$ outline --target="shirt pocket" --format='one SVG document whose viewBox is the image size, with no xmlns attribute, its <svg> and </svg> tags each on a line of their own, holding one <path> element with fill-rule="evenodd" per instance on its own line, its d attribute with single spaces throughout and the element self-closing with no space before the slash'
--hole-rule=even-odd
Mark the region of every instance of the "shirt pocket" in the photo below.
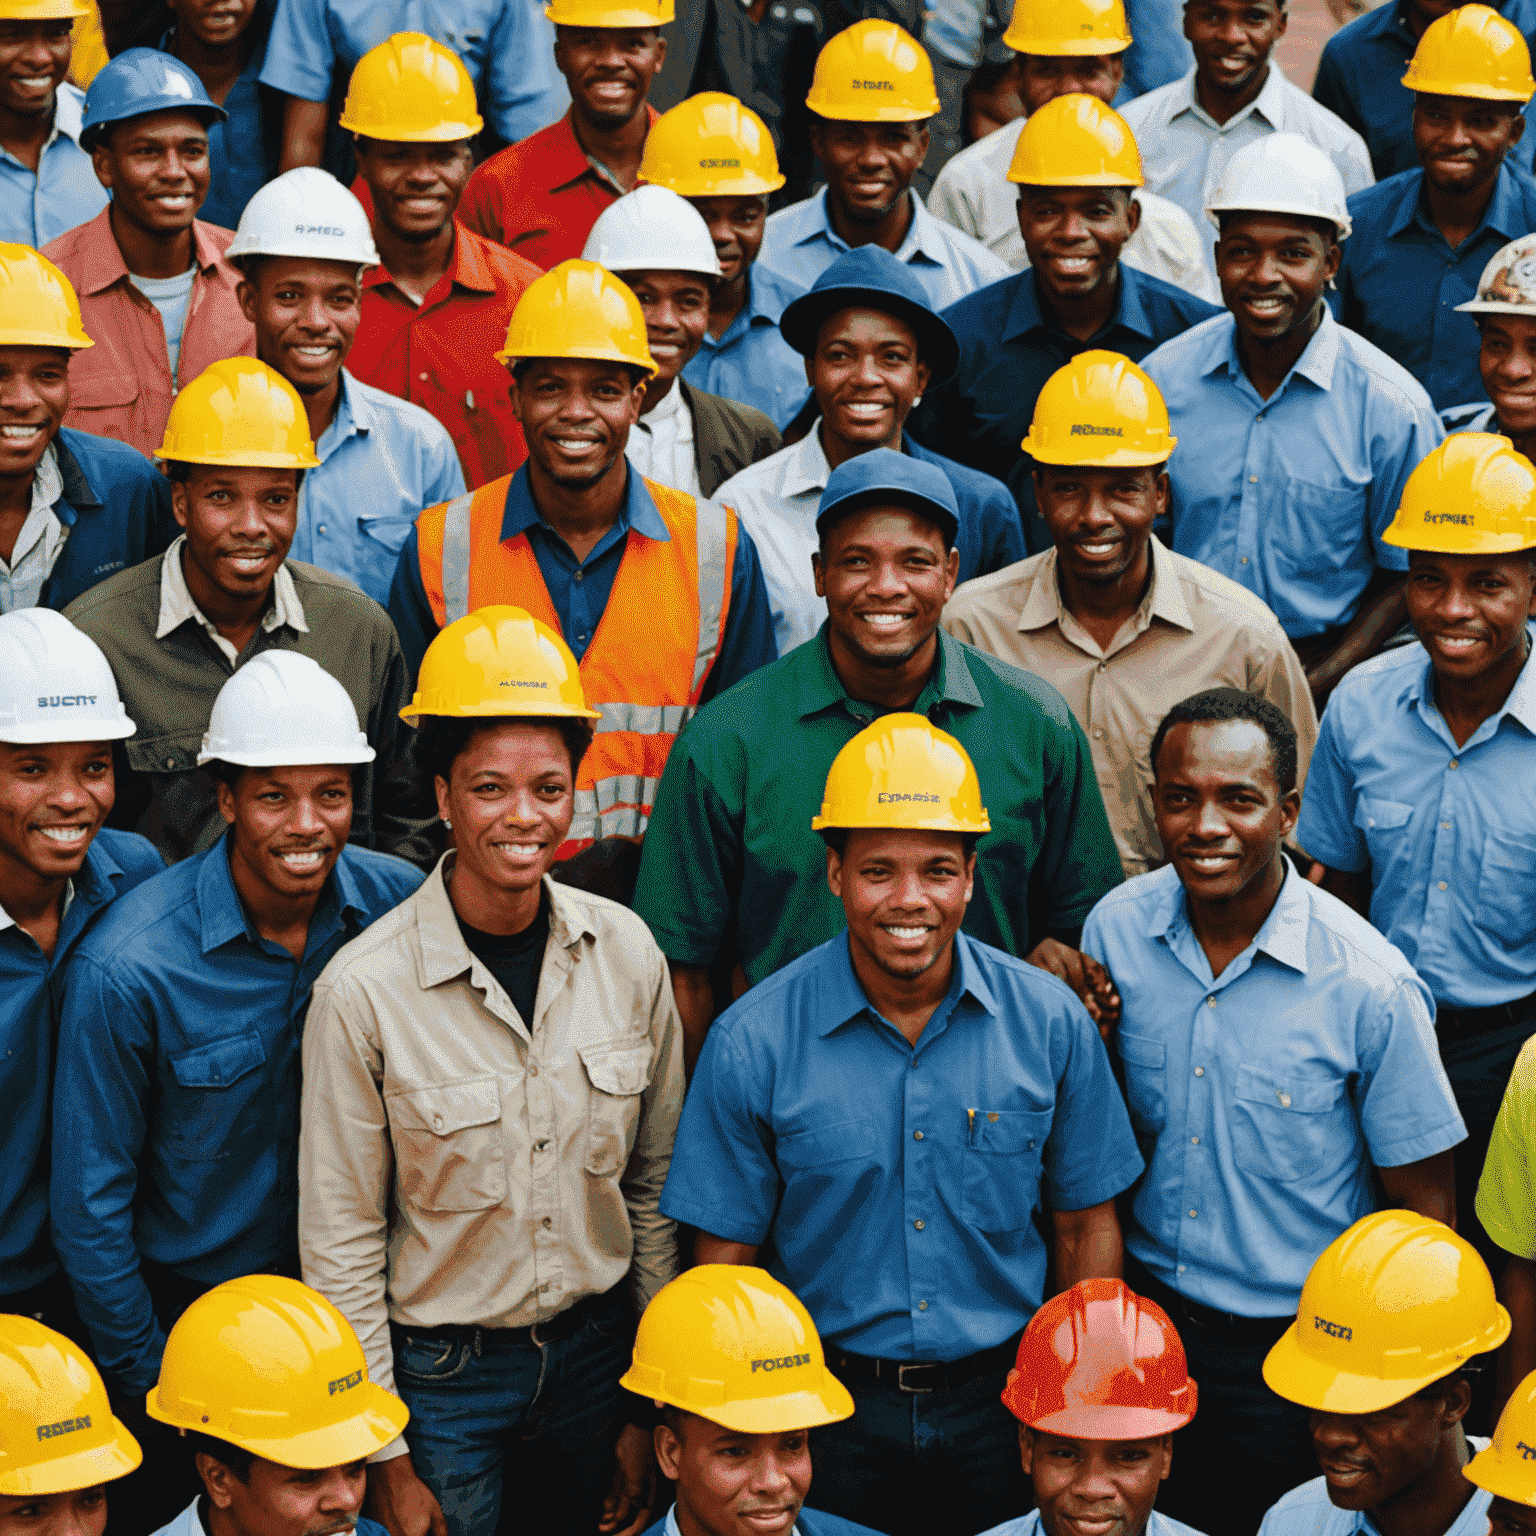
<svg viewBox="0 0 1536 1536">
<path fill-rule="evenodd" d="M 584 1046 L 578 1051 L 592 1090 L 588 1095 L 585 1171 L 596 1178 L 614 1178 L 627 1166 L 641 1114 L 640 1097 L 651 1082 L 654 1056 L 649 1042 L 642 1045 L 623 1048 Z"/>
<path fill-rule="evenodd" d="M 371 593 L 384 592 L 386 596 L 398 562 L 399 554 L 415 524 L 415 514 L 388 514 L 382 515 L 359 513 L 357 519 L 357 538 L 355 542 L 356 576 L 359 585 Z"/>
<path fill-rule="evenodd" d="M 1165 1041 L 1131 1033 L 1122 1028 L 1115 1034 L 1115 1041 L 1125 1072 L 1127 1105 L 1134 1129 L 1143 1140 L 1155 1140 L 1166 1126 L 1168 1116 L 1167 1093 L 1166 1049 Z"/>
<path fill-rule="evenodd" d="M 427 1212 L 464 1212 L 495 1208 L 507 1198 L 508 1184 L 501 1126 L 501 1103 L 496 1078 L 488 1075 L 451 1083 L 386 1094 L 400 1195 L 409 1205 Z"/>
<path fill-rule="evenodd" d="M 1278 567 L 1298 578 L 1334 577 L 1353 567 L 1368 568 L 1372 562 L 1368 550 L 1362 554 L 1362 545 L 1369 539 L 1366 524 L 1368 489 L 1348 481 L 1331 485 L 1322 485 L 1287 477 L 1280 503 L 1266 520 Z"/>
<path fill-rule="evenodd" d="M 969 1120 L 963 1174 L 963 1221 L 983 1233 L 1000 1234 L 1017 1231 L 1029 1225 L 1038 1201 L 1044 1143 L 1050 1131 L 1053 1115 L 1051 1110 L 1007 1111 L 977 1109 Z"/>
<path fill-rule="evenodd" d="M 1251 1175 L 1274 1182 L 1291 1183 L 1310 1178 L 1339 1161 L 1341 1154 L 1355 1157 L 1355 1137 L 1342 1135 L 1340 1104 L 1345 1085 L 1342 1079 L 1240 1065 L 1237 1070 L 1231 1120 L 1232 1154 L 1237 1165 Z"/>
<path fill-rule="evenodd" d="M 263 1079 L 254 1077 L 266 1063 L 266 1049 L 258 1032 L 254 1030 L 208 1042 L 167 1058 L 174 1086 L 165 1102 L 155 1138 L 171 1158 L 193 1162 L 215 1162 L 250 1152 L 263 1124 Z"/>
<path fill-rule="evenodd" d="M 878 1143 L 873 1126 L 867 1118 L 857 1118 L 780 1135 L 776 1144 L 775 1161 L 786 1177 L 791 1174 L 814 1175 L 822 1169 L 851 1161 L 874 1162 L 878 1156 Z"/>
<path fill-rule="evenodd" d="M 1365 839 L 1373 871 L 1379 872 L 1405 850 L 1406 829 L 1412 817 L 1414 806 L 1361 794 L 1357 799 L 1353 818 L 1354 824 Z"/>
<path fill-rule="evenodd" d="M 98 371 L 81 369 L 70 380 L 70 411 L 122 410 L 132 405 L 140 395 L 140 385 L 134 373 L 108 370 Z"/>
<path fill-rule="evenodd" d="M 1516 949 L 1529 945 L 1536 936 L 1536 914 L 1519 899 L 1512 899 L 1512 893 L 1529 889 L 1536 872 L 1536 836 L 1504 833 L 1489 833 L 1484 840 L 1474 922 L 1508 948 Z"/>
</svg>

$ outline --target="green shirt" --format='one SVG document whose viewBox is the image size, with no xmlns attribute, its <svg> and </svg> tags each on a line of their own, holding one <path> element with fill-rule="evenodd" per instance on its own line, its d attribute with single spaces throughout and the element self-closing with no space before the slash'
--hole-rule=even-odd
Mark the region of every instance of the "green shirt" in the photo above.
<svg viewBox="0 0 1536 1536">
<path fill-rule="evenodd" d="M 1523 1259 L 1536 1260 L 1536 1170 L 1531 1166 L 1536 1153 L 1536 1040 L 1529 1040 L 1521 1050 L 1511 1074 L 1494 1124 L 1475 1199 L 1475 1212 L 1489 1238 L 1501 1248 Z"/>
<path fill-rule="evenodd" d="M 691 720 L 671 751 L 646 833 L 634 905 L 671 961 L 708 966 L 730 939 L 752 984 L 844 929 L 844 909 L 827 887 L 825 847 L 809 824 L 821 805 L 827 772 L 840 748 L 884 710 L 851 699 L 833 670 L 824 626 L 819 635 L 715 698 Z M 1085 738 L 1061 696 L 1049 684 L 940 632 L 937 668 L 912 708 L 960 740 L 974 762 L 992 829 L 978 844 L 975 892 L 963 926 L 970 935 L 1022 958 L 1051 931 L 1075 929 L 1123 875 Z"/>
</svg>

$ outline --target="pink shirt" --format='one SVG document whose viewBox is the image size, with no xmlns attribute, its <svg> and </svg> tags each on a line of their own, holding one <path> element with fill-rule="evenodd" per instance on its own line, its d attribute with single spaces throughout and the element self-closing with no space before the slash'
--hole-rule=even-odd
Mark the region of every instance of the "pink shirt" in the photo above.
<svg viewBox="0 0 1536 1536">
<path fill-rule="evenodd" d="M 71 404 L 64 425 L 115 439 L 150 454 L 160 446 L 175 391 L 214 362 L 234 355 L 255 355 L 254 329 L 241 313 L 235 294 L 240 274 L 223 258 L 234 232 L 196 220 L 193 225 L 197 270 L 183 331 L 176 380 L 172 378 L 163 324 L 157 308 L 133 286 L 109 222 L 110 208 L 51 242 L 42 252 L 70 279 L 79 297 L 85 332 L 96 345 L 73 353 L 70 369 Z"/>
</svg>

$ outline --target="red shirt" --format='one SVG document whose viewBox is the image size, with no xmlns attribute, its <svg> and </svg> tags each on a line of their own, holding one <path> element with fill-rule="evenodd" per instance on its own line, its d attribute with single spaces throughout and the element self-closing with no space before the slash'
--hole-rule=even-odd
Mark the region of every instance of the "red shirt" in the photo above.
<svg viewBox="0 0 1536 1536">
<path fill-rule="evenodd" d="M 472 175 L 457 213 L 465 226 L 517 252 L 547 270 L 567 259 L 578 257 L 598 215 L 625 193 L 608 173 L 593 166 L 575 136 L 569 111 L 562 119 L 487 159 Z M 659 115 L 647 105 L 648 125 Z"/>
<path fill-rule="evenodd" d="M 527 457 L 521 428 L 511 409 L 508 370 L 493 357 L 504 345 L 510 313 L 525 290 L 541 273 L 532 263 L 456 224 L 451 266 L 417 307 L 380 264 L 363 277 L 362 320 L 346 365 L 358 379 L 425 408 L 449 431 L 457 450 L 470 490 L 513 472 Z"/>
</svg>

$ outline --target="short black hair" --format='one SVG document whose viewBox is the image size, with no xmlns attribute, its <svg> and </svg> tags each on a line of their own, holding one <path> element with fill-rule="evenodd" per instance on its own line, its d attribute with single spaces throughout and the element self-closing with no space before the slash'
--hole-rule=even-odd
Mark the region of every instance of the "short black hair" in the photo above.
<svg viewBox="0 0 1536 1536">
<path fill-rule="evenodd" d="M 1279 708 L 1267 700 L 1238 688 L 1222 687 L 1200 691 L 1173 706 L 1164 717 L 1152 739 L 1149 759 L 1155 778 L 1159 755 L 1168 733 L 1175 725 L 1247 721 L 1259 725 L 1269 740 L 1275 779 L 1282 793 L 1289 794 L 1296 789 L 1298 767 L 1296 730 L 1292 723 Z"/>
<path fill-rule="evenodd" d="M 826 846 L 836 852 L 840 859 L 844 856 L 848 834 L 853 828 L 826 828 L 820 830 L 819 834 Z M 960 833 L 963 857 L 967 862 L 974 853 L 980 834 L 972 833 Z"/>
<path fill-rule="evenodd" d="M 414 757 L 429 786 L 438 776 L 451 783 L 452 765 L 478 733 L 508 724 L 556 728 L 569 752 L 573 781 L 579 771 L 580 764 L 594 737 L 594 722 L 579 716 L 518 716 L 456 717 L 424 715 L 419 718 Z"/>
<path fill-rule="evenodd" d="M 541 359 L 525 357 L 509 360 L 508 366 L 513 379 L 520 384 L 528 368 Z M 636 365 L 626 363 L 622 365 L 630 375 L 633 386 L 648 382 L 652 376 L 644 369 Z M 603 361 L 601 358 L 594 361 Z"/>
<path fill-rule="evenodd" d="M 241 1484 L 248 1483 L 252 1464 L 256 1458 L 253 1453 L 231 1443 L 196 1431 L 187 1431 L 186 1438 L 187 1447 L 195 1466 L 195 1456 L 200 1453 L 205 1454 L 224 1465 Z"/>
<path fill-rule="evenodd" d="M 1338 228 L 1333 221 L 1320 216 L 1307 215 L 1276 210 L 1279 217 L 1296 220 L 1300 224 L 1313 230 L 1329 245 L 1340 244 Z M 1224 239 L 1230 219 L 1251 214 L 1263 214 L 1270 211 L 1262 209 L 1230 209 L 1217 211 L 1217 217 L 1220 236 Z"/>
</svg>

